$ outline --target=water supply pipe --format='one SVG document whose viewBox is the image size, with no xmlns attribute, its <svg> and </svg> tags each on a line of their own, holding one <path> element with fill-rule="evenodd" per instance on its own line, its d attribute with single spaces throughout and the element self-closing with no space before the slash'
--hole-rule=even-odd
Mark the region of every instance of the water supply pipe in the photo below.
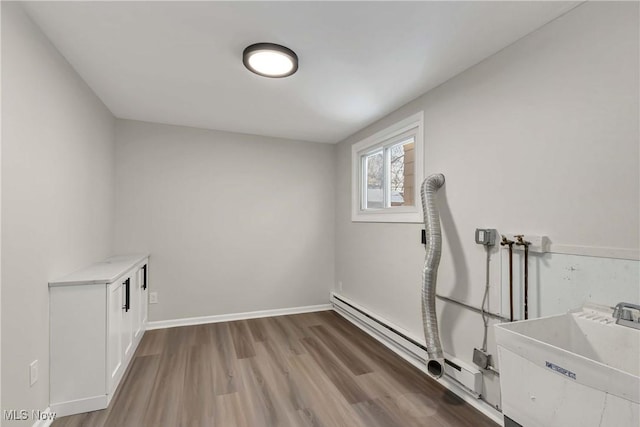
<svg viewBox="0 0 640 427">
<path fill-rule="evenodd" d="M 513 247 L 514 241 L 510 240 L 505 236 L 502 236 L 501 246 L 508 245 L 509 255 L 509 293 L 510 321 L 513 322 L 514 320 L 513 291 Z"/>
<path fill-rule="evenodd" d="M 524 319 L 528 320 L 529 316 L 529 312 L 528 295 L 529 291 L 528 286 L 528 250 L 531 243 L 524 240 L 524 235 L 516 235 L 516 245 L 520 246 L 524 246 Z"/>
<path fill-rule="evenodd" d="M 432 174 L 423 181 L 421 188 L 421 196 L 424 215 L 426 246 L 425 264 L 423 269 L 422 298 L 422 313 L 427 355 L 427 371 L 435 378 L 440 378 L 444 372 L 444 356 L 439 336 L 435 302 L 436 294 L 437 272 L 441 255 L 442 238 L 439 214 L 435 201 L 436 191 L 446 182 L 443 174 Z"/>
</svg>

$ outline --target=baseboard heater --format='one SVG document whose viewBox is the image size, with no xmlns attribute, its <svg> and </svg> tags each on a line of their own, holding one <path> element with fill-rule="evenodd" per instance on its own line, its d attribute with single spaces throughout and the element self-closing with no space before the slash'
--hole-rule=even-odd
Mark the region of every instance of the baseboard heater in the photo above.
<svg viewBox="0 0 640 427">
<path fill-rule="evenodd" d="M 400 328 L 377 316 L 340 295 L 332 293 L 331 300 L 334 310 L 349 320 L 369 331 L 398 350 L 426 365 L 426 350 L 425 346 Z M 482 373 L 476 368 L 445 353 L 445 374 L 461 386 L 465 390 L 476 398 L 480 398 L 482 390 Z"/>
</svg>

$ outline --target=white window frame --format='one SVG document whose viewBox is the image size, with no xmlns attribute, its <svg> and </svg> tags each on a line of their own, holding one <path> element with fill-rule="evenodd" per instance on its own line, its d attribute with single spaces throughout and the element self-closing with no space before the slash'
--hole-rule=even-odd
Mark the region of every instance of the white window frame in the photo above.
<svg viewBox="0 0 640 427">
<path fill-rule="evenodd" d="M 352 145 L 352 222 L 385 222 L 418 223 L 423 222 L 422 210 L 420 202 L 420 187 L 424 178 L 424 111 L 420 112 L 404 119 Z M 362 156 L 383 147 L 388 146 L 400 141 L 410 135 L 414 135 L 415 151 L 415 165 L 414 206 L 396 206 L 377 209 L 363 209 L 365 197 L 365 188 L 366 182 Z M 389 180 L 385 176 L 385 181 Z"/>
</svg>

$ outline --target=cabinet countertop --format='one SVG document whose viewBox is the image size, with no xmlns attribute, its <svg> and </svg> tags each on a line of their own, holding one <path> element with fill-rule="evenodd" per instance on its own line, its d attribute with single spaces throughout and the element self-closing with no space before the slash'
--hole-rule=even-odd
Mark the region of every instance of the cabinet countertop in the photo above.
<svg viewBox="0 0 640 427">
<path fill-rule="evenodd" d="M 149 254 L 136 254 L 132 255 L 126 255 L 114 256 L 102 261 L 62 277 L 56 280 L 48 282 L 50 287 L 76 285 L 97 284 L 106 284 L 113 283 L 120 276 L 139 263 L 148 258 Z"/>
</svg>

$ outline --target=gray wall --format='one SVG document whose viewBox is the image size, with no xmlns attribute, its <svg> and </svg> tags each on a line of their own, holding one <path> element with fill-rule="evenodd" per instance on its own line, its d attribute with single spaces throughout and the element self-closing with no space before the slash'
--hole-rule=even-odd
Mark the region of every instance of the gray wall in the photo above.
<svg viewBox="0 0 640 427">
<path fill-rule="evenodd" d="M 559 244 L 639 250 L 639 188 L 638 75 L 638 3 L 586 3 L 340 143 L 337 150 L 336 279 L 343 287 L 337 291 L 422 338 L 420 307 L 420 284 L 424 250 L 419 241 L 420 224 L 352 223 L 350 219 L 351 145 L 403 118 L 423 109 L 425 113 L 426 174 L 443 172 L 447 182 L 439 193 L 444 239 L 438 282 L 439 292 L 480 307 L 485 279 L 485 252 L 473 240 L 475 227 L 492 227 L 502 231 L 546 235 Z M 438 302 L 444 350 L 470 363 L 473 349 L 482 345 L 482 324 L 480 316 L 451 304 Z M 491 263 L 491 309 L 499 310 L 500 257 L 494 252 Z M 487 374 L 485 393 L 491 403 L 499 404 L 498 378 Z M 497 353 L 490 334 L 490 353 Z"/>
<path fill-rule="evenodd" d="M 1 248 L 2 409 L 44 409 L 48 404 L 48 304 L 47 281 L 117 252 L 149 251 L 152 255 L 151 290 L 159 292 L 160 304 L 151 306 L 151 321 L 327 303 L 330 284 L 341 282 L 343 294 L 420 337 L 419 287 L 424 250 L 419 241 L 419 224 L 366 224 L 350 222 L 350 145 L 416 111 L 425 110 L 426 173 L 443 172 L 448 180 L 439 195 L 445 240 L 439 279 L 440 292 L 479 306 L 484 279 L 484 251 L 473 243 L 473 230 L 479 226 L 550 236 L 555 243 L 637 250 L 639 233 L 638 66 L 638 3 L 587 3 L 335 146 L 128 121 L 117 121 L 26 16 L 13 4 L 2 2 L 2 71 Z M 439 304 L 443 343 L 447 351 L 470 362 L 472 347 L 480 345 L 482 328 L 477 315 L 448 304 Z M 493 255 L 491 309 L 497 310 L 500 276 L 499 256 Z M 40 380 L 33 388 L 28 385 L 28 364 L 37 358 L 40 363 Z M 498 379 L 487 375 L 486 394 L 493 403 L 499 402 Z M 492 336 L 489 350 L 495 354 Z"/>
<path fill-rule="evenodd" d="M 63 58 L 16 4 L 2 2 L 2 261 L 2 409 L 46 409 L 49 401 L 48 378 L 48 281 L 110 255 L 113 232 L 114 179 L 113 174 L 115 122 L 111 114 Z M 35 359 L 39 359 L 39 380 L 33 387 L 29 386 L 28 366 Z M 31 425 L 33 421 L 19 423 L 3 422 L 3 425 Z"/>
<path fill-rule="evenodd" d="M 143 251 L 151 253 L 150 290 L 159 294 L 159 304 L 150 306 L 150 320 L 165 320 L 321 304 L 328 302 L 328 291 L 334 281 L 334 146 L 182 127 L 117 120 L 116 251 L 121 252 Z"/>
</svg>

